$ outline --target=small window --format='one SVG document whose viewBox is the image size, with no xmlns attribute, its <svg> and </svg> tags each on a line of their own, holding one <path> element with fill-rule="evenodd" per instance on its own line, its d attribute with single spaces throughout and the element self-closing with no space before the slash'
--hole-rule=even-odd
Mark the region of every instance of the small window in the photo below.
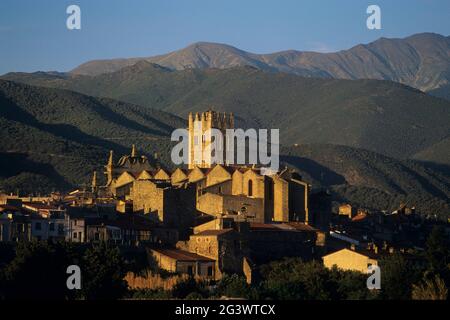
<svg viewBox="0 0 450 320">
<path fill-rule="evenodd" d="M 74 239 L 77 239 L 77 232 L 74 232 L 73 235 Z"/>
<path fill-rule="evenodd" d="M 248 196 L 251 196 L 249 197 L 253 196 L 253 184 L 252 180 L 249 180 L 248 183 Z"/>
<path fill-rule="evenodd" d="M 187 272 L 189 275 L 193 275 L 193 266 L 188 266 Z"/>
<path fill-rule="evenodd" d="M 207 271 L 207 275 L 211 277 L 213 274 L 213 267 L 212 266 L 208 266 Z"/>
</svg>

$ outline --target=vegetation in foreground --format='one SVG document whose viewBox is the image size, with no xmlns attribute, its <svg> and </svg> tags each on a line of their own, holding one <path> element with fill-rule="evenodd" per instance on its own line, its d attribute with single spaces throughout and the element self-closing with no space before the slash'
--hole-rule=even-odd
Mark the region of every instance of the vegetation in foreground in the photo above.
<svg viewBox="0 0 450 320">
<path fill-rule="evenodd" d="M 424 254 L 425 264 L 417 266 L 397 253 L 381 261 L 382 278 L 381 290 L 367 290 L 366 285 L 367 275 L 356 272 L 325 268 L 319 261 L 304 262 L 297 258 L 288 258 L 262 266 L 258 283 L 249 285 L 243 277 L 235 274 L 227 275 L 217 282 L 200 281 L 190 277 L 181 277 L 169 287 L 159 286 L 148 288 L 132 289 L 125 279 L 127 272 L 139 273 L 148 270 L 151 266 L 136 259 L 125 259 L 119 248 L 105 245 L 81 246 L 65 243 L 52 244 L 41 242 L 20 243 L 16 247 L 6 244 L 0 244 L 0 299 L 39 299 L 60 300 L 81 299 L 96 300 L 101 299 L 212 299 L 224 297 L 251 299 L 292 300 L 368 300 L 372 299 L 395 300 L 417 299 L 422 300 L 448 300 L 448 288 L 450 284 L 450 242 L 443 228 L 435 228 L 428 238 L 426 250 Z M 66 267 L 72 264 L 78 264 L 82 271 L 82 290 L 68 290 L 66 286 Z M 162 278 L 169 275 L 162 273 Z"/>
</svg>

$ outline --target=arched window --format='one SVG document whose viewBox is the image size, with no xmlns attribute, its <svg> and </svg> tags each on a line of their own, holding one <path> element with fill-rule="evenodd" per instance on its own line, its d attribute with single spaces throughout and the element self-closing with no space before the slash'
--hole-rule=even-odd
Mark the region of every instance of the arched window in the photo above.
<svg viewBox="0 0 450 320">
<path fill-rule="evenodd" d="M 252 180 L 249 180 L 248 183 L 248 196 L 252 196 L 253 194 L 253 185 Z"/>
</svg>

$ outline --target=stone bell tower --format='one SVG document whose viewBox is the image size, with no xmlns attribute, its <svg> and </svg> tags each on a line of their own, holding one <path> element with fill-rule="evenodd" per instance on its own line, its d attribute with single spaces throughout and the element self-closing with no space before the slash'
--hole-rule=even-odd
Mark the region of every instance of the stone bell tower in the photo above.
<svg viewBox="0 0 450 320">
<path fill-rule="evenodd" d="M 198 153 L 198 151 L 203 150 L 210 146 L 212 141 L 211 136 L 207 134 L 208 130 L 213 128 L 221 131 L 223 138 L 223 146 L 221 150 L 223 153 L 226 145 L 225 136 L 225 129 L 234 129 L 234 118 L 232 113 L 221 113 L 210 110 L 205 112 L 193 114 L 189 113 L 188 121 L 189 147 L 189 154 L 188 156 L 189 162 L 188 166 L 190 170 L 196 166 L 200 168 L 209 168 L 213 165 L 211 154 L 205 154 L 202 152 Z"/>
</svg>

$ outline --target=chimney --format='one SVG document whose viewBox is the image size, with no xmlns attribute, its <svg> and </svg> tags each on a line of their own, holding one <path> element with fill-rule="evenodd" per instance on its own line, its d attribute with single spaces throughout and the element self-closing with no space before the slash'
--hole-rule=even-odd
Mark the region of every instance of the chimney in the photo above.
<svg viewBox="0 0 450 320">
<path fill-rule="evenodd" d="M 374 245 L 373 248 L 375 254 L 378 254 L 378 246 L 376 245 Z"/>
</svg>

